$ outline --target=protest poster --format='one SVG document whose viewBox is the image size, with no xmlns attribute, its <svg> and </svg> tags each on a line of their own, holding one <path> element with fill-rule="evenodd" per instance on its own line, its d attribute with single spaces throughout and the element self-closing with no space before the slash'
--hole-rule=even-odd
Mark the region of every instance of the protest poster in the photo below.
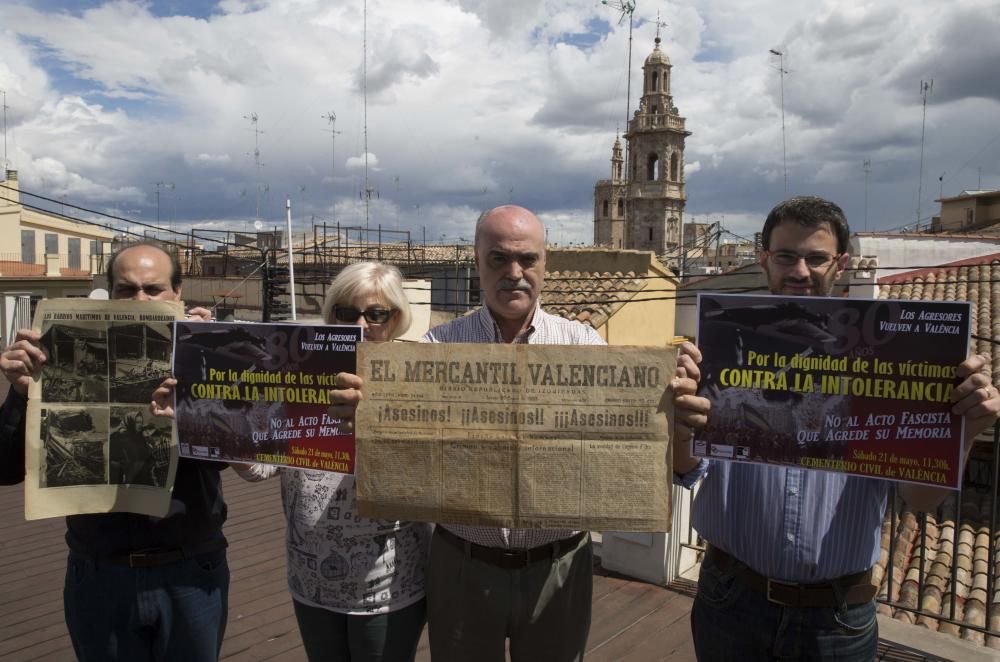
<svg viewBox="0 0 1000 662">
<path fill-rule="evenodd" d="M 184 316 L 181 302 L 102 301 L 85 299 L 47 299 L 38 304 L 32 328 L 41 332 L 41 346 L 48 360 L 42 365 L 39 379 L 30 384 L 26 424 L 25 516 L 27 520 L 90 513 L 128 512 L 161 517 L 168 512 L 177 460 L 176 441 L 170 419 L 153 417 L 148 408 L 153 392 L 170 372 L 171 322 Z"/>
<path fill-rule="evenodd" d="M 671 438 L 674 406 L 667 387 L 675 372 L 676 348 L 535 345 L 531 344 L 446 344 L 364 343 L 359 348 L 358 371 L 365 381 L 364 397 L 357 411 L 358 460 L 357 493 L 360 513 L 366 517 L 489 526 L 624 531 L 670 531 L 671 519 Z"/>
<path fill-rule="evenodd" d="M 362 336 L 360 326 L 309 326 L 294 324 L 260 324 L 186 321 L 176 323 L 173 370 L 177 380 L 175 414 L 181 456 L 215 461 L 268 464 L 349 474 L 354 472 L 354 434 L 342 431 L 338 420 L 328 416 L 329 396 L 337 372 L 355 372 L 355 349 Z"/>
<path fill-rule="evenodd" d="M 964 419 L 950 414 L 952 389 L 959 383 L 955 369 L 968 355 L 971 303 L 957 302 L 698 294 L 698 344 L 704 356 L 699 392 L 713 403 L 707 427 L 697 431 L 691 447 L 695 456 L 832 471 L 958 489 L 962 470 Z"/>
</svg>

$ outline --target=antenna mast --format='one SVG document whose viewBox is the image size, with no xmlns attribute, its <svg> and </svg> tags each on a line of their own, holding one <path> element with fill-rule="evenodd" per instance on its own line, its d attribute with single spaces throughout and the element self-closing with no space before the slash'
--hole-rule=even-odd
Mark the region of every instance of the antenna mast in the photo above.
<svg viewBox="0 0 1000 662">
<path fill-rule="evenodd" d="M 602 0 L 602 4 L 609 6 L 621 12 L 619 16 L 618 25 L 622 25 L 627 14 L 629 22 L 629 34 L 626 79 L 626 101 L 625 132 L 626 138 L 624 160 L 624 182 L 626 190 L 626 201 L 628 197 L 627 189 L 628 185 L 630 168 L 629 155 L 629 142 L 628 138 L 629 128 L 631 91 L 630 93 L 633 32 L 633 15 L 636 5 L 635 0 Z M 626 205 L 624 217 L 628 215 L 628 205 Z"/>
<path fill-rule="evenodd" d="M 337 117 L 335 112 L 331 110 L 328 114 L 322 117 L 330 123 L 331 143 L 331 181 L 332 199 L 333 205 L 331 209 L 331 217 L 333 217 L 334 210 L 336 202 L 334 178 L 335 166 L 335 143 L 336 135 L 343 132 L 335 130 L 335 125 Z"/>
<path fill-rule="evenodd" d="M 770 49 L 770 53 L 779 57 L 780 91 L 781 119 L 783 158 L 784 196 L 788 198 L 787 177 L 787 157 L 786 142 L 785 119 L 783 83 L 784 75 L 788 72 L 784 69 L 783 62 L 783 52 L 775 49 Z"/>
<path fill-rule="evenodd" d="M 865 175 L 865 187 L 864 218 L 865 218 L 864 225 L 864 230 L 868 231 L 868 210 L 869 188 L 869 177 L 871 169 L 871 161 L 867 158 L 863 163 L 863 168 Z"/>
<path fill-rule="evenodd" d="M 0 108 L 2 108 L 3 132 L 3 165 L 5 171 L 7 169 L 9 162 L 7 156 L 7 112 L 8 106 L 6 103 L 6 90 L 0 90 L 0 94 L 2 94 L 2 101 L 0 101 Z"/>
<path fill-rule="evenodd" d="M 919 226 L 921 218 L 922 177 L 923 168 L 925 132 L 927 98 L 933 87 L 933 80 L 928 82 L 921 80 L 920 87 L 922 98 L 923 113 L 922 120 L 920 158 L 918 189 L 917 212 L 917 226 L 915 230 L 919 231 Z"/>
<path fill-rule="evenodd" d="M 260 172 L 262 164 L 260 159 L 259 140 L 259 135 L 263 133 L 259 128 L 258 123 L 259 119 L 256 112 L 251 112 L 243 117 L 250 121 L 254 131 L 255 147 L 253 154 L 255 159 L 256 174 L 255 197 L 255 220 L 254 227 L 259 230 L 261 226 L 260 217 L 260 194 L 261 190 L 260 181 Z"/>
<path fill-rule="evenodd" d="M 363 62 L 362 75 L 363 97 L 363 137 L 364 159 L 364 180 L 365 202 L 365 233 L 364 244 L 367 245 L 369 237 L 369 212 L 371 192 L 368 181 L 368 145 L 367 122 L 367 0 L 364 0 L 363 7 Z"/>
</svg>

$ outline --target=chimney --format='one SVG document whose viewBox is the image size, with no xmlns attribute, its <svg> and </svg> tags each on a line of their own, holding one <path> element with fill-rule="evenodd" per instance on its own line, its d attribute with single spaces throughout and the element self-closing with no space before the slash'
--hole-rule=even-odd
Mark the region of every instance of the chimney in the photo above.
<svg viewBox="0 0 1000 662">
<path fill-rule="evenodd" d="M 0 187 L 0 200 L 4 200 L 8 203 L 19 204 L 19 188 L 17 171 L 9 168 L 6 172 L 6 180 L 0 183 L 3 187 Z"/>
</svg>

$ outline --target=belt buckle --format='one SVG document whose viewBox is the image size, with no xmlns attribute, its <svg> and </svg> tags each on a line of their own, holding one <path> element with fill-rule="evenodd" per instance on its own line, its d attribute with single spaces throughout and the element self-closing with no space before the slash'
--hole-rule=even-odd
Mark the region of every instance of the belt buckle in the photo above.
<svg viewBox="0 0 1000 662">
<path fill-rule="evenodd" d="M 770 602 L 780 606 L 793 607 L 798 607 L 798 602 L 792 603 L 774 597 L 773 592 L 775 587 L 779 587 L 791 589 L 795 591 L 797 597 L 801 591 L 801 587 L 798 583 L 780 581 L 771 578 L 767 578 L 766 591 L 766 599 Z"/>
<path fill-rule="evenodd" d="M 146 567 L 150 564 L 150 560 L 155 555 L 149 552 L 141 551 L 139 552 L 130 552 L 128 556 L 128 564 L 130 568 Z"/>
<path fill-rule="evenodd" d="M 527 550 L 513 549 L 503 549 L 499 551 L 502 560 L 501 567 L 526 567 L 529 563 L 530 559 Z"/>
</svg>

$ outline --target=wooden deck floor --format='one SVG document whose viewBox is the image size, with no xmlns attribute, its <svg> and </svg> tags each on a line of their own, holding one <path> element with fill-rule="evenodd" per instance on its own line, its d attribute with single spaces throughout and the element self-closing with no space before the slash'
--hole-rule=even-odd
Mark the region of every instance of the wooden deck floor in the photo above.
<svg viewBox="0 0 1000 662">
<path fill-rule="evenodd" d="M 230 517 L 225 529 L 230 542 L 229 561 L 232 574 L 229 620 L 221 658 L 228 661 L 274 660 L 297 661 L 305 659 L 287 591 L 284 566 L 284 527 L 277 481 L 246 483 L 227 470 L 223 475 Z M 0 488 L 0 660 L 22 661 L 35 660 L 67 661 L 74 659 L 62 613 L 62 588 L 66 554 L 63 519 L 24 522 L 22 486 Z M 694 661 L 688 619 L 694 588 L 689 582 L 666 589 L 595 570 L 592 625 L 586 659 L 590 662 L 670 660 L 684 662 Z M 924 656 L 889 653 L 881 646 L 880 659 L 921 661 Z M 425 632 L 417 657 L 420 662 L 430 661 Z"/>
</svg>

